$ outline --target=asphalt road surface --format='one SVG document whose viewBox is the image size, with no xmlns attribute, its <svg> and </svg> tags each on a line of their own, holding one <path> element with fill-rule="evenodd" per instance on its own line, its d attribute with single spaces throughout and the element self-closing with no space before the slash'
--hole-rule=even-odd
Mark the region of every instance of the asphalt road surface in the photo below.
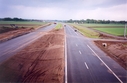
<svg viewBox="0 0 127 83">
<path fill-rule="evenodd" d="M 5 42 L 1 43 L 0 44 L 0 64 L 4 61 L 6 60 L 19 51 L 29 44 L 36 40 L 37 39 L 43 36 L 42 32 L 48 31 L 52 29 L 57 25 L 53 24 L 52 25 L 41 28 L 35 31 L 25 35 L 15 38 Z"/>
<path fill-rule="evenodd" d="M 85 37 L 80 34 L 78 33 L 80 32 L 75 32 L 73 28 L 68 25 L 64 27 L 65 29 L 66 36 L 65 57 L 65 83 L 127 83 L 127 71 L 124 69 L 117 63 L 109 57 L 94 44 L 91 40 L 91 39 Z"/>
</svg>

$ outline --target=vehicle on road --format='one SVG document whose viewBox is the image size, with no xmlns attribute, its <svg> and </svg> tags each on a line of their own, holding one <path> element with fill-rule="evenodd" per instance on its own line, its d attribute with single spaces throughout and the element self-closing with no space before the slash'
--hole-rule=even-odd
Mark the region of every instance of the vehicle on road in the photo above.
<svg viewBox="0 0 127 83">
<path fill-rule="evenodd" d="M 74 31 L 77 32 L 76 28 Z"/>
</svg>

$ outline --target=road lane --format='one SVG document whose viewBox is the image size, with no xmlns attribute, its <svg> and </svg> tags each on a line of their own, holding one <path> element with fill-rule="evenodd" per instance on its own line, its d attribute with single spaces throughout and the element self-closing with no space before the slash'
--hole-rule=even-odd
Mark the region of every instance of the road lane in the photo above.
<svg viewBox="0 0 127 83">
<path fill-rule="evenodd" d="M 67 52 L 67 83 L 105 83 L 126 83 L 126 70 L 125 70 L 114 61 L 108 57 L 107 57 L 105 53 L 103 52 L 96 46 L 87 38 L 83 37 L 82 35 L 77 32 L 74 31 L 71 27 L 67 25 L 65 28 L 66 34 Z M 109 59 L 108 62 L 106 61 L 106 65 L 108 63 L 109 67 L 111 67 L 111 70 L 105 66 L 105 64 L 100 60 L 98 58 L 91 50 L 92 49 L 102 57 L 103 57 L 104 61 L 106 60 Z M 116 66 L 118 66 L 118 68 L 114 68 L 114 66 L 109 64 L 112 63 Z M 118 71 L 119 69 L 119 72 L 116 72 L 116 70 Z M 96 48 L 98 50 L 95 50 Z M 90 47 L 89 49 L 90 46 L 91 48 L 90 50 Z"/>
<path fill-rule="evenodd" d="M 23 48 L 29 44 L 33 42 L 37 39 L 43 36 L 43 34 L 42 33 L 46 31 L 48 31 L 52 29 L 57 25 L 53 24 L 52 25 L 41 28 L 35 31 L 25 35 L 15 38 L 5 42 L 1 43 L 0 44 L 0 63 L 1 63 L 10 57 Z"/>
</svg>

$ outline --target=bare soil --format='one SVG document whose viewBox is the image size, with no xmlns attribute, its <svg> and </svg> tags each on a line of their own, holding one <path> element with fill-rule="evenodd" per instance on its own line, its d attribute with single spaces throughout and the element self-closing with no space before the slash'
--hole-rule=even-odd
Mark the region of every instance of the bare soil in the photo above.
<svg viewBox="0 0 127 83">
<path fill-rule="evenodd" d="M 99 41 L 94 41 L 96 45 L 102 49 L 106 54 L 107 52 L 107 55 L 114 59 L 116 61 L 124 68 L 127 70 L 127 42 L 124 42 L 120 41 L 122 42 L 114 41 L 101 41 L 97 40 Z M 103 46 L 102 43 L 106 43 L 107 45 L 108 46 Z"/>
<path fill-rule="evenodd" d="M 31 44 L 25 48 L 8 60 L 2 64 L 0 66 L 0 82 L 7 82 L 12 83 L 10 82 L 32 83 L 63 83 L 64 77 L 64 29 L 59 29 L 61 30 L 53 30 L 47 33 L 42 37 L 35 42 Z"/>
</svg>

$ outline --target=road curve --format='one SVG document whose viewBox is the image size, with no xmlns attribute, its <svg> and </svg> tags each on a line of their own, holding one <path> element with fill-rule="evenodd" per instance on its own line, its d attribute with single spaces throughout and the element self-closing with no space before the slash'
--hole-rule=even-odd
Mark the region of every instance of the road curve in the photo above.
<svg viewBox="0 0 127 83">
<path fill-rule="evenodd" d="M 94 44 L 91 40 L 92 39 L 87 38 L 83 36 L 79 33 L 74 31 L 74 29 L 68 25 L 67 25 L 63 28 L 65 28 L 66 38 L 66 42 L 67 46 L 65 46 L 66 48 L 66 52 L 67 52 L 65 56 L 67 64 L 65 66 L 65 83 L 127 83 L 127 71 L 119 65 L 119 64 L 109 57 Z"/>
<path fill-rule="evenodd" d="M 15 38 L 5 42 L 1 43 L 0 44 L 0 64 L 4 61 L 6 60 L 19 51 L 23 48 L 37 39 L 43 36 L 43 34 L 41 34 L 41 32 L 48 31 L 52 29 L 57 25 L 53 24 L 52 25 L 41 28 L 35 31 L 25 35 Z"/>
</svg>

